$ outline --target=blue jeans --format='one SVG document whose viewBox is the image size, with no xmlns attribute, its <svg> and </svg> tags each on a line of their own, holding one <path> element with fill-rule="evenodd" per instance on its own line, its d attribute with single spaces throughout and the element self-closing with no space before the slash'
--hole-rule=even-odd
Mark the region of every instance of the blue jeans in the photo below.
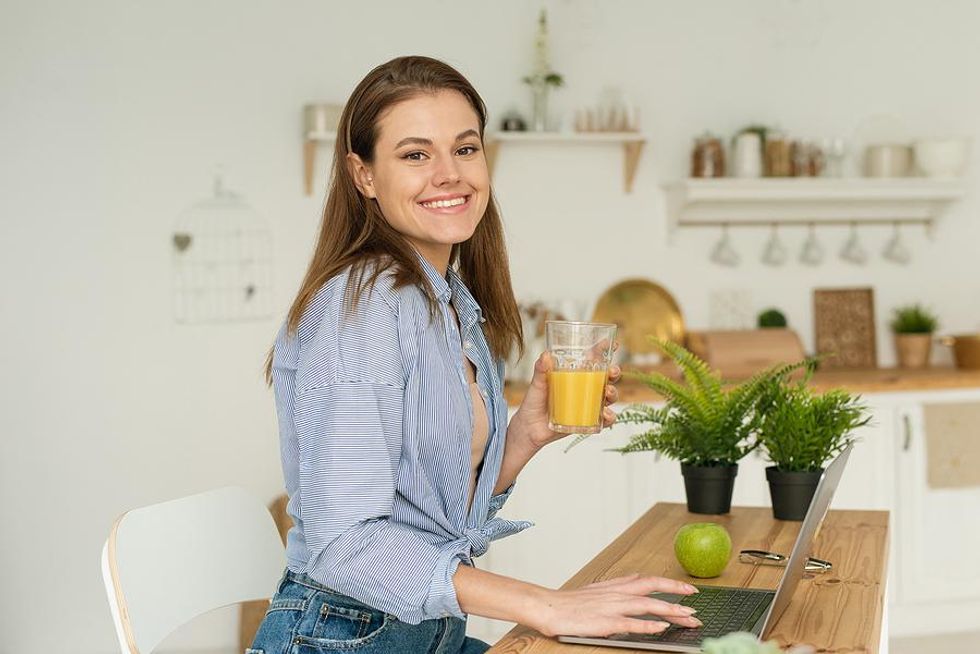
<svg viewBox="0 0 980 654">
<path fill-rule="evenodd" d="M 465 636 L 466 621 L 458 618 L 429 619 L 417 625 L 406 624 L 389 614 L 374 609 L 354 599 L 331 590 L 308 577 L 287 570 L 259 628 L 251 648 L 245 650 L 245 654 L 438 654 L 481 654 L 490 648 L 485 642 Z"/>
</svg>

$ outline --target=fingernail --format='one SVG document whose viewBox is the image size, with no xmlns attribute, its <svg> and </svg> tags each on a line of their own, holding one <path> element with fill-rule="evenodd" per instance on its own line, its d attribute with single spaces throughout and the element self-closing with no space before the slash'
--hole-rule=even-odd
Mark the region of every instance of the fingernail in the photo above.
<svg viewBox="0 0 980 654">
<path fill-rule="evenodd" d="M 690 616 L 696 614 L 697 610 L 691 607 L 681 606 L 680 609 L 684 615 Z"/>
<path fill-rule="evenodd" d="M 666 629 L 670 627 L 670 623 L 667 622 L 657 621 L 654 624 L 658 627 L 662 629 Z"/>
<path fill-rule="evenodd" d="M 691 593 L 698 593 L 699 591 L 696 587 L 689 584 L 685 586 L 687 591 Z"/>
<path fill-rule="evenodd" d="M 694 624 L 695 622 L 695 626 L 699 627 L 703 626 L 703 622 L 696 618 L 690 618 L 690 619 Z"/>
</svg>

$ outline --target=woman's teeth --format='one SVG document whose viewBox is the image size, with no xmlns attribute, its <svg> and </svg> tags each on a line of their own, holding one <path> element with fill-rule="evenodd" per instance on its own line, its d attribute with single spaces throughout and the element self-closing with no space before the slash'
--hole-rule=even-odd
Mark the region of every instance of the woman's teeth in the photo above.
<svg viewBox="0 0 980 654">
<path fill-rule="evenodd" d="M 462 197 L 449 200 L 444 200 L 419 203 L 423 206 L 429 208 L 443 208 L 461 205 L 465 203 L 467 199 L 466 197 Z"/>
</svg>

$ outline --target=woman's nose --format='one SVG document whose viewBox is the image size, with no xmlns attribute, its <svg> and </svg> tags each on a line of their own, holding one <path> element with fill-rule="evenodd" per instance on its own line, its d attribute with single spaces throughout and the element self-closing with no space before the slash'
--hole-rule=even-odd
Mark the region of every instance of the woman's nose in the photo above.
<svg viewBox="0 0 980 654">
<path fill-rule="evenodd" d="M 448 184 L 453 184 L 459 181 L 460 175 L 455 161 L 448 159 L 439 164 L 434 172 L 433 185 L 440 186 Z"/>
</svg>

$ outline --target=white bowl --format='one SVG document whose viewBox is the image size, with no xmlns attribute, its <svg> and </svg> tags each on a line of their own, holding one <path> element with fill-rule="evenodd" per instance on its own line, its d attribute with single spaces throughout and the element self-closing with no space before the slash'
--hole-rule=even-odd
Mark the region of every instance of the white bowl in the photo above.
<svg viewBox="0 0 980 654">
<path fill-rule="evenodd" d="M 925 177 L 958 177 L 962 175 L 966 166 L 970 150 L 971 142 L 968 138 L 951 138 L 947 139 L 925 140 L 916 141 L 913 146 L 915 163 L 917 168 Z"/>
</svg>

